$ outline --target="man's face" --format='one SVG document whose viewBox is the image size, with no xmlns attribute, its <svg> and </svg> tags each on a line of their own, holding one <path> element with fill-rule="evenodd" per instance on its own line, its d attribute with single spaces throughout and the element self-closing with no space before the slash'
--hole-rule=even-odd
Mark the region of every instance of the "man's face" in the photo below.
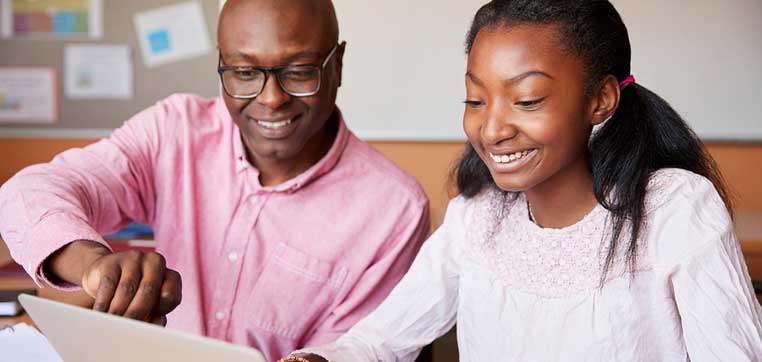
<svg viewBox="0 0 762 362">
<path fill-rule="evenodd" d="M 224 13 L 219 26 L 218 41 L 222 65 L 238 67 L 267 67 L 289 65 L 322 64 L 336 43 L 335 36 L 326 31 L 328 20 L 311 7 L 318 6 L 319 2 L 301 1 L 246 1 L 237 3 L 235 7 Z M 262 92 L 255 99 L 235 99 L 223 91 L 224 100 L 233 119 L 240 129 L 245 144 L 251 156 L 255 159 L 298 160 L 315 156 L 310 153 L 319 148 L 325 137 L 322 131 L 326 122 L 333 113 L 337 89 L 341 83 L 342 46 L 330 58 L 322 72 L 320 89 L 317 94 L 305 97 L 296 97 L 288 94 L 280 87 L 274 73 L 269 73 Z"/>
</svg>

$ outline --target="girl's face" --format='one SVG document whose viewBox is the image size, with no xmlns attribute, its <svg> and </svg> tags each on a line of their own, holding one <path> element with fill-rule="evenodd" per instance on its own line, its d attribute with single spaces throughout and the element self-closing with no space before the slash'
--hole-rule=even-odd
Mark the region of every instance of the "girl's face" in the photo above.
<svg viewBox="0 0 762 362">
<path fill-rule="evenodd" d="M 473 148 L 488 167 L 495 182 L 501 189 L 508 191 L 526 191 L 552 180 L 563 180 L 568 176 L 580 176 L 583 172 L 588 179 L 587 144 L 593 125 L 603 120 L 596 113 L 596 103 L 585 96 L 585 77 L 581 61 L 566 51 L 560 44 L 555 25 L 520 25 L 511 27 L 487 27 L 478 33 L 469 55 L 465 80 L 467 93 L 464 115 L 464 129 Z"/>
</svg>

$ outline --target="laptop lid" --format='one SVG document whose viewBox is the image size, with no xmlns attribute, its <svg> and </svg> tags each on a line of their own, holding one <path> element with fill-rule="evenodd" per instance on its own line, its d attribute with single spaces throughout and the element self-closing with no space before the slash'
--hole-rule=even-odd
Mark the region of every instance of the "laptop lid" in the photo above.
<svg viewBox="0 0 762 362">
<path fill-rule="evenodd" d="M 213 339 L 198 336 L 164 328 L 150 324 L 28 295 L 23 293 L 18 299 L 64 361 L 93 362 L 175 361 L 190 362 L 212 361 L 241 362 L 267 362 L 257 350 Z"/>
</svg>

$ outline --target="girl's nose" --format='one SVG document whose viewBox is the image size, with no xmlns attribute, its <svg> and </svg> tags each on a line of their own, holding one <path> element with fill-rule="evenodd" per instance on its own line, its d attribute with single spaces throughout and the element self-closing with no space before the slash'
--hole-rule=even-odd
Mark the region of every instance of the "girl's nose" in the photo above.
<svg viewBox="0 0 762 362">
<path fill-rule="evenodd" d="M 518 129 L 515 123 L 510 120 L 510 116 L 506 113 L 502 112 L 490 112 L 489 116 L 483 125 L 481 132 L 481 136 L 484 141 L 491 144 L 495 144 L 514 138 L 518 133 Z"/>
</svg>

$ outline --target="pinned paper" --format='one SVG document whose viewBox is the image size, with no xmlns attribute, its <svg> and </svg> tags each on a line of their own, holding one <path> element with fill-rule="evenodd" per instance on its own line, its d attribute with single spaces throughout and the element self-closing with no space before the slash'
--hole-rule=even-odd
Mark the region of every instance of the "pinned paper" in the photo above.
<svg viewBox="0 0 762 362">
<path fill-rule="evenodd" d="M 149 67 L 153 67 L 168 63 L 200 56 L 209 52 L 211 48 L 209 37 L 201 6 L 197 1 L 191 1 L 136 14 L 134 20 L 144 62 Z"/>
<path fill-rule="evenodd" d="M 124 45 L 99 45 L 67 45 L 64 51 L 64 85 L 65 93 L 68 98 L 79 99 L 128 99 L 133 97 L 134 91 L 134 80 L 132 59 L 130 46 Z"/>
<path fill-rule="evenodd" d="M 82 36 L 97 39 L 103 36 L 102 23 L 102 0 L 2 0 L 0 12 L 3 16 L 0 20 L 0 33 L 4 38 L 17 37 L 40 37 L 45 38 L 58 37 Z"/>
<path fill-rule="evenodd" d="M 28 68 L 0 67 L 0 123 L 53 124 L 58 117 L 57 74 L 52 68 Z"/>
</svg>

